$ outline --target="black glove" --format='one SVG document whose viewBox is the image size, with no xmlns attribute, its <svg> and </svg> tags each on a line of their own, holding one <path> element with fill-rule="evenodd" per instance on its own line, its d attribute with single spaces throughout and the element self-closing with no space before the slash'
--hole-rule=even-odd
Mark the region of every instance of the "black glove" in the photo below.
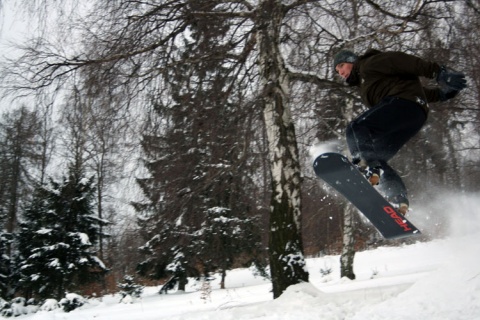
<svg viewBox="0 0 480 320">
<path fill-rule="evenodd" d="M 453 70 L 446 67 L 447 66 L 442 66 L 440 71 L 437 77 L 437 81 L 444 91 L 445 90 L 449 89 L 452 91 L 459 91 L 467 87 L 467 83 L 465 78 L 465 74 Z"/>
<path fill-rule="evenodd" d="M 455 97 L 459 92 L 459 90 L 453 90 L 449 88 L 445 88 L 441 87 L 440 90 L 440 101 L 446 101 Z"/>
</svg>

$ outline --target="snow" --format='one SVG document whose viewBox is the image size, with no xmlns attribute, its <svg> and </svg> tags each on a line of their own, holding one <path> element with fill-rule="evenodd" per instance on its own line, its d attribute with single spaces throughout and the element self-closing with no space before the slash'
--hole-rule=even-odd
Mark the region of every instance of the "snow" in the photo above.
<svg viewBox="0 0 480 320">
<path fill-rule="evenodd" d="M 61 265 L 61 264 L 57 258 L 52 258 L 54 259 L 51 259 L 49 263 L 48 262 L 47 266 L 55 268 L 56 267 L 60 267 Z"/>
<path fill-rule="evenodd" d="M 101 260 L 96 256 L 92 256 L 94 257 L 90 257 L 100 266 L 100 268 L 107 270 L 105 269 L 108 269 L 105 265 L 102 260 Z"/>
<path fill-rule="evenodd" d="M 36 231 L 36 233 L 41 234 L 48 234 L 53 231 L 53 229 L 41 228 L 40 230 Z"/>
<path fill-rule="evenodd" d="M 340 142 L 337 138 L 336 140 L 318 142 L 313 145 L 309 150 L 309 154 L 313 162 L 319 155 L 320 155 L 324 153 L 331 152 L 340 152 Z"/>
<path fill-rule="evenodd" d="M 158 294 L 159 287 L 146 287 L 142 297 L 130 304 L 119 303 L 120 299 L 118 295 L 89 300 L 87 304 L 67 314 L 60 308 L 49 312 L 41 310 L 51 309 L 52 302 L 35 314 L 23 315 L 19 319 L 49 320 L 60 319 L 108 319 L 123 320 L 142 319 L 200 320 L 215 319 L 230 320 L 253 319 L 267 320 L 287 319 L 366 320 L 387 319 L 391 320 L 426 319 L 463 319 L 480 319 L 480 257 L 479 252 L 480 232 L 469 226 L 469 221 L 477 221 L 480 216 L 478 205 L 468 214 L 477 218 L 463 221 L 467 231 L 463 233 L 457 221 L 453 235 L 440 239 L 395 247 L 386 245 L 377 249 L 356 253 L 354 267 L 357 278 L 353 280 L 339 278 L 339 255 L 306 259 L 307 267 L 310 273 L 310 282 L 292 286 L 279 298 L 273 301 L 270 282 L 253 274 L 251 269 L 236 269 L 227 273 L 226 290 L 219 289 L 220 275 L 210 282 L 210 289 L 205 297 L 205 283 L 190 281 L 185 293 Z"/>
<path fill-rule="evenodd" d="M 87 234 L 78 232 L 77 234 L 81 241 L 81 244 L 84 245 L 91 245 L 91 242 L 89 240 L 89 236 Z"/>
<path fill-rule="evenodd" d="M 43 305 L 41 306 L 40 310 L 45 311 L 50 311 L 55 310 L 58 306 L 57 307 L 58 302 L 54 299 L 47 299 Z"/>
<path fill-rule="evenodd" d="M 88 185 L 90 180 L 91 179 L 89 179 L 85 177 L 83 178 L 79 181 L 79 184 L 84 185 Z"/>
</svg>

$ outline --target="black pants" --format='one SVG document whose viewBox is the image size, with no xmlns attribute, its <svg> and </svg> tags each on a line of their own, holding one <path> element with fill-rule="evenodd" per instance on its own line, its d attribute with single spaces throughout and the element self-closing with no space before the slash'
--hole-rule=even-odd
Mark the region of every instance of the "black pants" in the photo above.
<svg viewBox="0 0 480 320">
<path fill-rule="evenodd" d="M 411 101 L 393 97 L 387 97 L 378 104 L 365 112 L 358 117 L 349 124 L 346 131 L 346 137 L 348 146 L 352 155 L 353 159 L 364 159 L 369 167 L 381 166 L 383 170 L 383 174 L 381 178 L 381 186 L 387 197 L 394 199 L 396 198 L 398 202 L 407 200 L 407 190 L 402 180 L 393 168 L 389 166 L 387 162 L 400 150 L 402 146 L 414 136 L 421 129 L 425 122 L 427 117 L 425 112 L 421 106 Z"/>
</svg>

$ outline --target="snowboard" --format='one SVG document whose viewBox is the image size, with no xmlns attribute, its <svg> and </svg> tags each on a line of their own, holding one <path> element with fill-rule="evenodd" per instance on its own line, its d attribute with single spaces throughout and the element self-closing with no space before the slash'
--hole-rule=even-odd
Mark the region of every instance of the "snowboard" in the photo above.
<svg viewBox="0 0 480 320">
<path fill-rule="evenodd" d="M 385 239 L 395 239 L 407 237 L 420 234 L 419 230 L 401 214 L 374 188 L 357 168 L 343 155 L 331 152 L 322 154 L 315 159 L 313 166 L 316 175 L 344 196 L 350 202 L 366 217 Z"/>
</svg>

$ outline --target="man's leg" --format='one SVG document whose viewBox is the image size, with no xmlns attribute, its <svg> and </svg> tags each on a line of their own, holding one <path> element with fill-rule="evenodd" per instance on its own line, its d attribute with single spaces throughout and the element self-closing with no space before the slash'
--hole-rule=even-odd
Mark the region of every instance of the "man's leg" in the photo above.
<svg viewBox="0 0 480 320">
<path fill-rule="evenodd" d="M 346 132 L 348 145 L 353 158 L 364 160 L 369 167 L 381 166 L 384 172 L 381 178 L 383 187 L 387 197 L 401 199 L 408 203 L 407 196 L 407 191 L 403 182 L 399 175 L 387 163 L 400 149 L 405 143 L 419 131 L 425 122 L 426 116 L 422 108 L 418 105 L 412 102 L 401 99 L 387 98 L 376 106 L 365 112 L 349 124 Z"/>
<path fill-rule="evenodd" d="M 382 161 L 381 164 L 383 172 L 381 179 L 380 189 L 382 190 L 386 198 L 391 202 L 399 205 L 403 203 L 408 207 L 409 205 L 408 197 L 408 193 L 405 185 L 403 181 L 396 171 L 389 165 L 386 162 Z"/>
</svg>

